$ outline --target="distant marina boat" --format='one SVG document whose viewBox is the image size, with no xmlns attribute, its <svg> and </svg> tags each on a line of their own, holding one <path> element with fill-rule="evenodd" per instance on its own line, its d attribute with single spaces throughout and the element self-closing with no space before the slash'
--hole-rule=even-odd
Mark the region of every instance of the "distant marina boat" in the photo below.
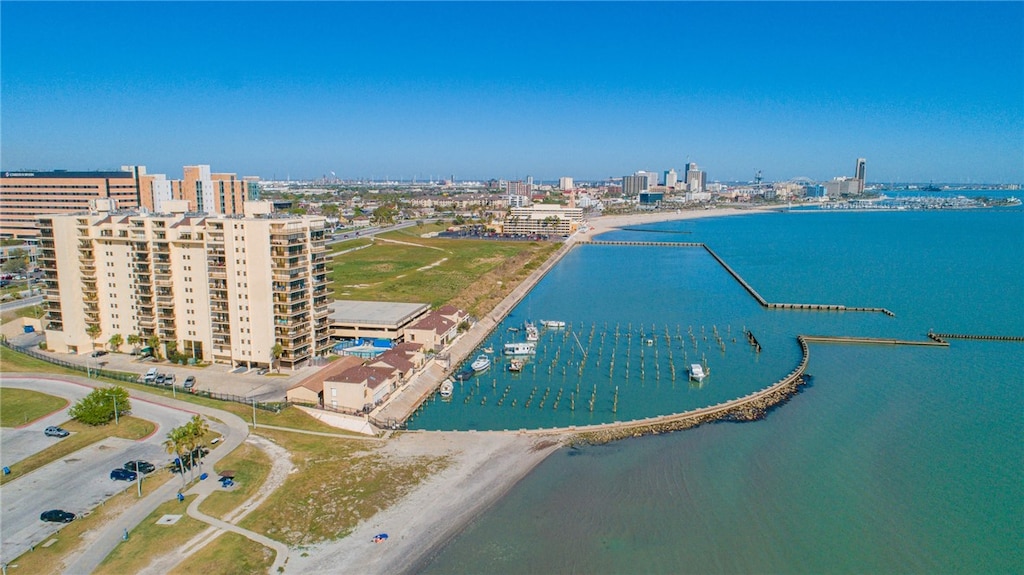
<svg viewBox="0 0 1024 575">
<path fill-rule="evenodd" d="M 494 351 L 493 347 L 489 346 L 484 348 L 483 349 L 482 351 L 487 354 L 492 354 L 495 352 Z"/>
<path fill-rule="evenodd" d="M 541 320 L 540 324 L 544 327 L 551 329 L 558 329 L 565 328 L 567 324 L 563 321 L 557 320 Z"/>
<path fill-rule="evenodd" d="M 505 355 L 530 355 L 536 353 L 536 344 L 532 342 L 515 342 L 511 343 L 506 343 L 503 350 Z"/>
<path fill-rule="evenodd" d="M 691 380 L 697 380 L 698 382 L 702 382 L 708 374 L 700 363 L 690 364 L 689 372 L 689 376 Z"/>
<path fill-rule="evenodd" d="M 520 372 L 523 368 L 525 364 L 525 360 L 515 358 L 510 360 L 508 367 L 508 371 L 513 372 Z"/>
<path fill-rule="evenodd" d="M 472 362 L 471 367 L 474 372 L 482 372 L 487 370 L 491 366 L 491 361 L 487 355 L 481 354 Z"/>
<path fill-rule="evenodd" d="M 455 380 L 460 381 L 466 381 L 473 377 L 476 372 L 470 367 L 467 367 L 462 370 L 458 372 L 453 376 Z"/>
<path fill-rule="evenodd" d="M 440 385 L 439 392 L 442 398 L 447 398 L 451 396 L 453 392 L 454 385 L 452 379 L 447 379 Z"/>
<path fill-rule="evenodd" d="M 534 342 L 539 340 L 539 330 L 533 322 L 528 321 L 525 325 L 526 337 L 527 341 L 531 341 Z"/>
<path fill-rule="evenodd" d="M 515 327 L 509 327 L 508 326 L 507 331 L 512 332 L 518 332 L 519 330 L 519 328 Z"/>
</svg>

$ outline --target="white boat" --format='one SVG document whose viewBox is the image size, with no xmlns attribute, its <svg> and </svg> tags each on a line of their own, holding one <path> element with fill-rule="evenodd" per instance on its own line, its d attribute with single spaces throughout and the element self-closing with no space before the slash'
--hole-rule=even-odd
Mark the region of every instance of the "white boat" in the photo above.
<svg viewBox="0 0 1024 575">
<path fill-rule="evenodd" d="M 530 322 L 526 322 L 525 326 L 526 336 L 527 341 L 535 342 L 539 340 L 539 331 L 534 323 Z"/>
<path fill-rule="evenodd" d="M 471 367 L 475 372 L 481 372 L 487 370 L 490 366 L 491 362 L 488 356 L 481 354 L 472 362 Z"/>
<path fill-rule="evenodd" d="M 494 351 L 493 347 L 489 346 L 484 348 L 483 349 L 482 351 L 487 354 L 492 354 L 495 352 Z"/>
<path fill-rule="evenodd" d="M 690 364 L 689 373 L 690 380 L 694 379 L 698 381 L 698 382 L 702 382 L 707 375 L 702 365 L 698 363 Z"/>
<path fill-rule="evenodd" d="M 440 385 L 439 392 L 441 396 L 446 398 L 452 395 L 454 385 L 451 379 L 447 379 Z"/>
<path fill-rule="evenodd" d="M 504 344 L 504 355 L 530 355 L 535 353 L 536 349 L 536 344 L 532 342 L 515 342 Z"/>
<path fill-rule="evenodd" d="M 567 324 L 563 321 L 557 320 L 541 320 L 542 326 L 551 329 L 558 329 L 565 328 Z"/>
<path fill-rule="evenodd" d="M 510 360 L 508 367 L 509 372 L 518 372 L 522 370 L 525 364 L 525 360 L 515 358 Z"/>
</svg>

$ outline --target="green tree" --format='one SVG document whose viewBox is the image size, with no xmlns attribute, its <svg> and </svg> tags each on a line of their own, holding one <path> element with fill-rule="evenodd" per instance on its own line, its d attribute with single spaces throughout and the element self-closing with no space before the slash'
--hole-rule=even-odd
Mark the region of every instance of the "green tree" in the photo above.
<svg viewBox="0 0 1024 575">
<path fill-rule="evenodd" d="M 184 472 L 184 455 L 187 451 L 187 443 L 189 439 L 186 427 L 182 426 L 173 428 L 168 432 L 167 437 L 163 444 L 167 453 L 177 458 L 179 463 L 178 468 L 181 475 L 183 486 L 185 485 Z"/>
<path fill-rule="evenodd" d="M 192 418 L 186 425 L 189 435 L 192 439 L 190 452 L 190 464 L 194 462 L 191 459 L 195 454 L 196 450 L 205 447 L 203 440 L 210 430 L 208 423 L 201 415 L 196 414 Z M 200 454 L 199 465 L 202 472 L 202 454 Z"/>
<path fill-rule="evenodd" d="M 99 324 L 89 324 L 85 331 L 93 341 L 93 347 L 95 347 L 95 340 L 99 338 L 102 333 L 102 329 Z"/>
<path fill-rule="evenodd" d="M 134 351 L 138 351 L 138 345 L 141 343 L 142 339 L 140 335 L 133 333 L 127 336 L 127 343 L 132 346 Z"/>
<path fill-rule="evenodd" d="M 124 342 L 124 337 L 119 334 L 115 334 L 107 341 L 112 351 L 118 351 Z"/>
<path fill-rule="evenodd" d="M 115 418 L 115 412 L 120 413 L 130 412 L 131 406 L 127 390 L 119 386 L 113 386 L 105 388 L 96 388 L 85 397 L 78 401 L 69 411 L 69 415 L 73 418 L 88 425 L 102 425 L 108 423 Z"/>
<path fill-rule="evenodd" d="M 151 348 L 151 352 L 155 359 L 160 359 L 161 357 L 159 347 L 160 341 L 158 336 L 154 334 L 146 340 L 147 345 Z"/>
<path fill-rule="evenodd" d="M 28 253 L 25 249 L 19 248 L 13 248 L 8 253 L 8 258 L 0 268 L 4 273 L 17 274 L 23 273 L 27 270 L 29 260 Z"/>
<path fill-rule="evenodd" d="M 280 342 L 276 342 L 272 348 L 271 353 L 277 372 L 280 373 L 279 360 L 283 353 L 283 347 Z"/>
<path fill-rule="evenodd" d="M 393 207 L 388 205 L 382 205 L 375 209 L 372 214 L 371 219 L 376 225 L 390 224 L 394 222 L 396 213 Z"/>
</svg>

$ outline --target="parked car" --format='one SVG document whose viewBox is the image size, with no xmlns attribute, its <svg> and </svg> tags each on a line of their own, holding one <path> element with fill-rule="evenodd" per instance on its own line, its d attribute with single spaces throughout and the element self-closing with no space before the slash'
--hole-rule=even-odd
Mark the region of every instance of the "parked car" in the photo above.
<svg viewBox="0 0 1024 575">
<path fill-rule="evenodd" d="M 267 368 L 261 368 L 257 370 L 256 374 L 259 375 L 265 375 L 270 370 Z"/>
<path fill-rule="evenodd" d="M 145 474 L 151 473 L 155 470 L 155 466 L 151 463 L 143 460 L 135 460 L 126 462 L 123 467 L 125 470 L 137 472 Z"/>
<path fill-rule="evenodd" d="M 54 509 L 52 510 L 44 511 L 40 516 L 40 521 L 55 522 L 68 523 L 75 519 L 75 514 L 59 509 Z"/>
<path fill-rule="evenodd" d="M 157 375 L 157 368 L 153 367 L 153 368 L 148 369 L 143 378 L 145 382 L 153 382 Z"/>
<path fill-rule="evenodd" d="M 155 376 L 155 383 L 158 385 L 164 385 L 166 382 L 166 375 L 161 373 Z"/>
<path fill-rule="evenodd" d="M 69 434 L 69 432 L 62 428 L 57 426 L 48 426 L 44 431 L 45 435 L 51 437 L 67 437 Z"/>
<path fill-rule="evenodd" d="M 106 355 L 107 355 L 108 352 L 104 350 L 97 350 L 93 352 L 92 351 L 91 357 L 96 358 Z"/>
<path fill-rule="evenodd" d="M 122 468 L 118 468 L 110 471 L 110 479 L 113 480 L 136 481 L 138 475 L 135 471 L 131 471 L 127 469 Z"/>
<path fill-rule="evenodd" d="M 184 382 L 184 389 L 189 391 L 193 391 L 195 387 L 196 381 L 194 376 L 187 376 Z"/>
</svg>

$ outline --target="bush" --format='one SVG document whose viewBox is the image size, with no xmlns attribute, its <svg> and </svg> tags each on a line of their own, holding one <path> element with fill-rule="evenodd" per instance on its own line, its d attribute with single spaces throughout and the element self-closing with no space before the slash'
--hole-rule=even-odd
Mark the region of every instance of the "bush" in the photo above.
<svg viewBox="0 0 1024 575">
<path fill-rule="evenodd" d="M 128 414 L 131 407 L 127 390 L 119 386 L 103 388 L 97 388 L 76 403 L 68 412 L 71 417 L 83 423 L 94 426 L 108 423 L 115 418 L 115 405 L 118 414 Z"/>
</svg>

